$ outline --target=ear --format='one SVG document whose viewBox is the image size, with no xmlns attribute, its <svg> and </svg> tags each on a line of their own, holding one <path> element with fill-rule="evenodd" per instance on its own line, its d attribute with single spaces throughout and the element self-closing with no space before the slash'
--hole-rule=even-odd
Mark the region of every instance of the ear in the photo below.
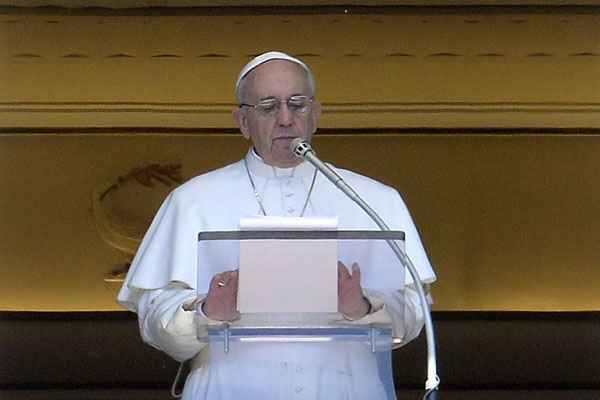
<svg viewBox="0 0 600 400">
<path fill-rule="evenodd" d="M 247 117 L 245 113 L 238 107 L 232 111 L 232 113 L 233 117 L 237 124 L 244 138 L 249 139 L 250 137 L 249 133 Z"/>
<path fill-rule="evenodd" d="M 311 115 L 313 126 L 313 134 L 317 129 L 318 125 L 318 121 L 321 115 L 322 110 L 320 102 L 316 100 L 314 100 L 312 104 L 312 111 Z"/>
</svg>

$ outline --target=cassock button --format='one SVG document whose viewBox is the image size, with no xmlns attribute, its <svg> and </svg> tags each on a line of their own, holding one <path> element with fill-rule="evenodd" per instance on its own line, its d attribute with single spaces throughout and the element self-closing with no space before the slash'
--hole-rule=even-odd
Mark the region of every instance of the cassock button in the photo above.
<svg viewBox="0 0 600 400">
<path fill-rule="evenodd" d="M 299 394 L 300 393 L 301 393 L 303 389 L 304 388 L 300 386 L 296 386 L 294 390 L 295 390 L 295 392 Z"/>
<path fill-rule="evenodd" d="M 295 212 L 295 208 L 292 207 L 288 207 L 287 210 L 288 213 L 291 214 Z"/>
<path fill-rule="evenodd" d="M 289 198 L 290 197 L 294 195 L 294 193 L 292 192 L 286 192 L 285 191 L 284 196 Z"/>
</svg>

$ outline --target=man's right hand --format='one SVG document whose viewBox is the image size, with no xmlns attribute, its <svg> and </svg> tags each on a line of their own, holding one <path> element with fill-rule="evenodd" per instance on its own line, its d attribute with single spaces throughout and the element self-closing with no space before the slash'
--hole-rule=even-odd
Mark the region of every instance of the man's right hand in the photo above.
<svg viewBox="0 0 600 400">
<path fill-rule="evenodd" d="M 202 305 L 202 311 L 208 318 L 213 320 L 230 321 L 240 318 L 237 309 L 238 271 L 226 271 L 213 276 L 211 281 L 208 294 Z"/>
</svg>

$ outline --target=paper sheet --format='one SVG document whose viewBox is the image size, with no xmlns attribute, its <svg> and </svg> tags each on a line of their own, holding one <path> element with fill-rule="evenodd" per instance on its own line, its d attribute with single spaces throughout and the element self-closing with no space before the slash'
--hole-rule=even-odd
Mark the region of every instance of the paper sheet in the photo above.
<svg viewBox="0 0 600 400">
<path fill-rule="evenodd" d="M 338 245 L 336 240 L 291 240 L 244 240 L 240 242 L 240 270 L 238 296 L 238 308 L 241 313 L 302 313 L 311 312 L 328 313 L 337 311 L 337 273 Z M 261 217 L 239 221 L 242 230 L 297 230 L 337 229 L 337 220 L 329 218 L 312 219 L 308 218 Z"/>
<path fill-rule="evenodd" d="M 263 216 L 255 216 L 257 217 L 243 218 L 240 221 L 240 229 L 243 230 L 337 230 L 338 222 L 337 218 L 315 218 L 293 217 Z"/>
</svg>

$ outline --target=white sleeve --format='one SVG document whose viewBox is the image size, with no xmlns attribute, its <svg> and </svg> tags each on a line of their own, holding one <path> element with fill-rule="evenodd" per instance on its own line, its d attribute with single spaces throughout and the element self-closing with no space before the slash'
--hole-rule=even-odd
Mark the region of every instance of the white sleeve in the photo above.
<svg viewBox="0 0 600 400">
<path fill-rule="evenodd" d="M 194 357 L 207 344 L 198 338 L 207 335 L 206 326 L 209 320 L 202 315 L 196 315 L 196 311 L 186 311 L 182 308 L 183 304 L 196 301 L 196 293 L 193 289 L 169 286 L 163 289 L 145 290 L 140 296 L 138 304 L 138 319 L 141 336 L 144 342 L 164 352 L 178 361 L 183 361 Z"/>
<path fill-rule="evenodd" d="M 403 291 L 397 290 L 384 291 L 368 289 L 363 289 L 363 294 L 371 304 L 371 308 L 370 313 L 355 322 L 359 324 L 367 324 L 376 323 L 391 324 L 392 328 L 392 336 L 403 339 L 401 343 L 394 347 L 399 347 L 403 346 L 417 337 L 420 333 L 424 325 L 424 320 L 423 313 L 416 288 L 412 285 L 407 285 Z M 431 302 L 429 295 L 428 302 Z"/>
</svg>

